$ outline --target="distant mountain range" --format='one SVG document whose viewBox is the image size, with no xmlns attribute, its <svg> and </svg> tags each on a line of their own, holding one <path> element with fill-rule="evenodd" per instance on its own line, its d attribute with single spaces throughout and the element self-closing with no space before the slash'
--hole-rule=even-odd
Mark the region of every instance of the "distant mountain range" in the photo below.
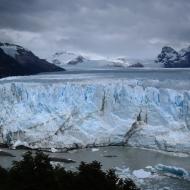
<svg viewBox="0 0 190 190">
<path fill-rule="evenodd" d="M 145 66 L 141 63 L 139 62 L 146 62 L 151 63 L 154 61 L 147 60 L 129 59 L 125 57 L 113 58 L 115 59 L 107 58 L 96 58 L 89 56 L 85 56 L 80 54 L 72 53 L 74 52 L 63 51 L 59 51 L 61 52 L 57 52 L 47 59 L 49 61 L 53 63 L 58 66 L 68 69 L 72 68 L 75 69 L 103 69 L 118 68 L 137 67 L 143 67 Z"/>
<path fill-rule="evenodd" d="M 63 51 L 58 52 L 52 55 L 48 60 L 58 66 L 68 69 L 72 68 L 73 69 L 95 69 L 93 68 L 99 69 L 104 68 L 102 69 L 111 68 L 122 68 L 135 67 L 164 68 L 179 68 L 190 67 L 190 47 L 183 49 L 178 52 L 173 49 L 174 48 L 168 47 L 163 47 L 161 52 L 156 59 L 129 59 L 126 57 L 121 57 L 112 59 L 108 58 L 96 59 L 98 58 L 89 57 L 71 52 Z"/>
<path fill-rule="evenodd" d="M 120 68 L 139 67 L 157 68 L 155 67 L 164 68 L 185 68 L 190 67 L 190 47 L 182 49 L 178 52 L 170 47 L 163 47 L 161 52 L 155 60 L 153 59 L 129 59 L 126 57 L 121 57 L 112 59 L 108 58 L 100 58 L 98 59 L 90 56 L 86 56 L 66 51 L 57 52 L 48 58 L 47 61 L 45 59 L 41 59 L 29 50 L 26 49 L 21 46 L 13 44 L 0 42 L 0 78 L 8 76 L 26 75 L 35 74 L 43 72 L 63 71 L 66 69 L 84 70 L 91 69 L 113 69 Z"/>
<path fill-rule="evenodd" d="M 4 43 L 0 43 L 0 78 L 8 76 L 25 75 L 36 74 L 42 72 L 44 72 L 63 71 L 64 69 L 52 64 L 47 61 L 43 59 L 41 59 L 35 55 L 30 51 L 20 46 L 14 44 Z"/>
</svg>

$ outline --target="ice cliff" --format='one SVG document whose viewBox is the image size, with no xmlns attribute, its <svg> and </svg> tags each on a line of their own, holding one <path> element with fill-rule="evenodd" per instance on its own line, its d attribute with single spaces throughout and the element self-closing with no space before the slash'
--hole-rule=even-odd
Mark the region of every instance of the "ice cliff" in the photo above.
<svg viewBox="0 0 190 190">
<path fill-rule="evenodd" d="M 165 82 L 156 80 L 113 79 L 89 80 L 70 80 L 60 79 L 59 76 L 53 76 L 47 80 L 47 76 L 41 76 L 37 78 L 23 77 L 11 78 L 0 80 L 0 143 L 10 145 L 14 147 L 21 145 L 28 146 L 34 148 L 66 148 L 79 147 L 123 144 L 126 143 L 131 146 L 140 147 L 179 152 L 190 153 L 190 86 L 188 81 L 181 81 L 182 85 L 174 80 Z"/>
</svg>

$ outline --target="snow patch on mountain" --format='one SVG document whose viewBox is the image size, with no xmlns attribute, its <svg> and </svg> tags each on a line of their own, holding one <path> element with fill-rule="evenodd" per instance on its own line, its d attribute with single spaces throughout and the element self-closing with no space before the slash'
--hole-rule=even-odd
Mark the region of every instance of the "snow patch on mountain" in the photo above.
<svg viewBox="0 0 190 190">
<path fill-rule="evenodd" d="M 17 53 L 17 47 L 13 46 L 14 47 L 4 46 L 2 47 L 1 47 L 5 53 L 14 58 L 15 58 L 15 57 Z"/>
<path fill-rule="evenodd" d="M 19 55 L 19 50 L 24 50 L 24 49 L 23 47 L 13 44 L 5 43 L 0 43 L 0 47 L 4 52 L 5 53 L 13 58 L 16 58 L 16 55 Z M 27 50 L 25 49 L 26 51 L 29 51 Z"/>
</svg>

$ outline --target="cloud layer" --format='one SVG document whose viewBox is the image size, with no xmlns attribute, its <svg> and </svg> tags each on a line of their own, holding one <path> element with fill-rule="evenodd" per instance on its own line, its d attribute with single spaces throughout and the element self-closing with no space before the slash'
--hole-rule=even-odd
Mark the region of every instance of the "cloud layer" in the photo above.
<svg viewBox="0 0 190 190">
<path fill-rule="evenodd" d="M 13 42 L 24 46 L 32 50 L 39 55 L 46 58 L 49 54 L 53 54 L 55 51 L 64 49 L 74 51 L 112 57 L 117 56 L 127 56 L 132 58 L 147 57 L 155 57 L 163 45 L 170 45 L 174 47 L 179 48 L 190 45 L 190 1 L 188 0 L 134 0 L 45 0 L 8 0 L 0 0 L 0 41 Z"/>
</svg>

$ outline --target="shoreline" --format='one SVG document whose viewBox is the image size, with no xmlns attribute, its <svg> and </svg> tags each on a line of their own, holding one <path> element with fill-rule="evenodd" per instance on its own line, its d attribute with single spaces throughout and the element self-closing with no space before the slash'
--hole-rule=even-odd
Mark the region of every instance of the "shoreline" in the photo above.
<svg viewBox="0 0 190 190">
<path fill-rule="evenodd" d="M 45 153 L 59 153 L 57 154 L 66 153 L 72 153 L 72 151 L 84 150 L 97 148 L 97 149 L 101 148 L 112 147 L 121 147 L 137 149 L 142 150 L 150 151 L 160 153 L 169 156 L 179 157 L 184 158 L 190 157 L 190 154 L 181 152 L 169 151 L 154 149 L 143 147 L 135 147 L 127 145 L 122 145 L 122 144 L 120 145 L 111 145 L 89 146 L 85 147 L 71 148 L 60 149 L 54 148 L 51 150 L 51 148 L 47 149 L 39 148 L 31 148 L 27 147 L 17 148 L 13 148 L 6 146 L 2 147 L 1 145 L 0 148 L 0 156 L 2 156 L 1 153 L 5 154 L 8 153 L 8 154 L 10 153 L 5 150 L 15 151 L 16 150 L 20 151 L 21 150 L 26 151 L 30 151 L 34 152 L 41 151 Z M 15 157 L 14 155 L 10 157 Z M 97 151 L 99 151 L 98 149 Z"/>
</svg>

